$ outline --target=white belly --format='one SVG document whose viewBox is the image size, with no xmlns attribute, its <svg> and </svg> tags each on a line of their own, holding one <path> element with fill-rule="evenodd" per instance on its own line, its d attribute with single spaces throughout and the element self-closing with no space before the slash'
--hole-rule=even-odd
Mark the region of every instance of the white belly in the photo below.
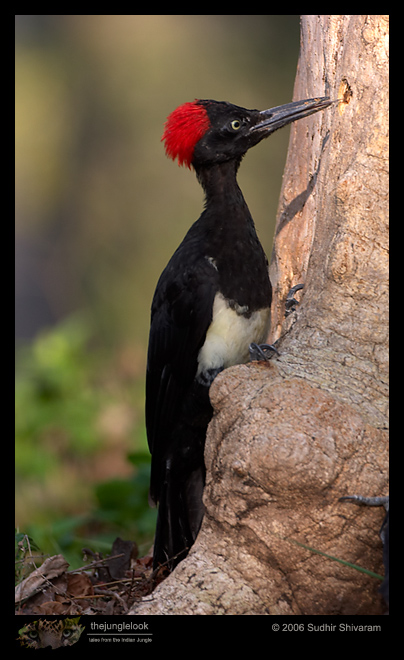
<svg viewBox="0 0 404 660">
<path fill-rule="evenodd" d="M 248 319 L 241 314 L 248 309 L 242 308 L 235 310 L 229 306 L 222 294 L 217 293 L 214 301 L 212 322 L 208 330 L 204 344 L 198 354 L 198 376 L 203 370 L 225 368 L 233 365 L 245 363 L 249 360 L 249 346 L 251 342 L 264 343 L 268 335 L 270 322 L 270 312 L 268 308 L 253 312 Z"/>
</svg>

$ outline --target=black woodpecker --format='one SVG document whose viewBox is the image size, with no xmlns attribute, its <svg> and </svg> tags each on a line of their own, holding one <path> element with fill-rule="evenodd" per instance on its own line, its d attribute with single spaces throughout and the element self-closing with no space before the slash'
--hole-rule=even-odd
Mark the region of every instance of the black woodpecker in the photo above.
<svg viewBox="0 0 404 660">
<path fill-rule="evenodd" d="M 193 224 L 161 275 L 152 302 L 146 385 L 146 424 L 149 447 L 152 456 L 150 490 L 151 500 L 159 506 L 154 548 L 154 568 L 164 563 L 170 571 L 183 559 L 194 542 L 204 515 L 202 496 L 205 480 L 204 449 L 207 428 L 213 413 L 209 398 L 209 388 L 216 375 L 227 367 L 249 361 L 249 343 L 260 344 L 266 340 L 269 331 L 272 290 L 268 274 L 268 261 L 257 236 L 253 220 L 236 179 L 237 171 L 245 152 L 281 127 L 328 107 L 333 102 L 325 97 L 304 100 L 262 111 L 250 110 L 225 102 L 198 100 L 181 105 L 168 116 L 162 138 L 167 156 L 195 170 L 197 177 L 205 192 L 205 208 L 199 219 Z"/>
</svg>

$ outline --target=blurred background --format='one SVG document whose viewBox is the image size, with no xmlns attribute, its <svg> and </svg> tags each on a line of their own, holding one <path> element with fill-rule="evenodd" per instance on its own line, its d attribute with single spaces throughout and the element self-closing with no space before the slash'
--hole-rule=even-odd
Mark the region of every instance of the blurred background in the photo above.
<svg viewBox="0 0 404 660">
<path fill-rule="evenodd" d="M 194 174 L 166 159 L 161 141 L 165 117 L 180 104 L 198 97 L 224 100 L 249 108 L 264 109 L 291 101 L 299 47 L 299 16 L 286 15 L 16 15 L 16 527 L 32 537 L 44 553 L 62 552 L 73 565 L 78 564 L 82 545 L 106 552 L 117 535 L 136 541 L 145 553 L 154 538 L 155 511 L 147 503 L 149 460 L 144 425 L 144 379 L 151 300 L 158 277 L 183 236 L 203 210 L 203 194 Z M 270 257 L 275 218 L 290 129 L 284 129 L 247 154 L 238 178 L 266 252 Z"/>
</svg>

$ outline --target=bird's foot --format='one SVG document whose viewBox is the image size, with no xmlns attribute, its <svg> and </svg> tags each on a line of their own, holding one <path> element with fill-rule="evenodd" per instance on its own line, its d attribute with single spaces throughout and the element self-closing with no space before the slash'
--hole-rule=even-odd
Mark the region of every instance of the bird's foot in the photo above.
<svg viewBox="0 0 404 660">
<path fill-rule="evenodd" d="M 264 344 L 259 345 L 255 343 L 252 343 L 249 345 L 250 361 L 267 361 L 272 358 L 274 353 L 280 356 L 279 352 L 274 345 Z"/>
<path fill-rule="evenodd" d="M 384 529 L 389 513 L 389 496 L 382 496 L 368 497 L 360 495 L 352 495 L 350 496 L 344 496 L 340 498 L 339 497 L 339 501 L 351 501 L 360 504 L 370 506 L 384 506 L 386 512 L 386 516 L 383 523 L 380 531 L 380 535 L 384 544 Z"/>
<path fill-rule="evenodd" d="M 344 496 L 338 499 L 341 501 L 352 501 L 358 504 L 363 504 L 369 506 L 384 506 L 387 511 L 389 507 L 389 496 L 385 496 L 367 497 L 359 495 L 351 495 L 349 496 Z"/>
<path fill-rule="evenodd" d="M 304 285 L 303 284 L 299 284 L 294 286 L 290 289 L 290 290 L 286 298 L 285 307 L 285 317 L 286 317 L 290 314 L 296 310 L 296 305 L 297 305 L 299 301 L 294 298 L 294 294 L 298 291 L 302 289 L 303 289 Z"/>
<path fill-rule="evenodd" d="M 341 501 L 350 501 L 369 506 L 384 506 L 386 513 L 385 517 L 381 526 L 379 534 L 384 546 L 383 561 L 385 568 L 385 578 L 381 587 L 380 590 L 388 605 L 389 595 L 389 580 L 388 576 L 389 570 L 388 556 L 389 548 L 389 496 L 382 496 L 368 497 L 360 495 L 352 495 L 350 496 L 344 496 L 338 499 Z"/>
<path fill-rule="evenodd" d="M 223 366 L 218 368 L 213 368 L 207 369 L 201 372 L 196 378 L 196 379 L 199 384 L 209 388 L 217 375 L 223 371 Z"/>
</svg>

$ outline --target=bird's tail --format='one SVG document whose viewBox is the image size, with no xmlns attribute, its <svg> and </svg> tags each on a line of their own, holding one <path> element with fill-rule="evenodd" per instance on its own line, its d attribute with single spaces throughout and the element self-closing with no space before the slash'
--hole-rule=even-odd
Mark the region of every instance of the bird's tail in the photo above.
<svg viewBox="0 0 404 660">
<path fill-rule="evenodd" d="M 200 529 L 204 513 L 204 507 L 202 501 L 202 496 L 205 480 L 205 468 L 203 463 L 184 480 L 176 478 L 176 475 L 170 474 L 170 466 L 167 466 L 167 475 L 160 495 L 153 558 L 153 569 L 165 564 L 171 572 L 179 562 L 186 557 L 190 548 L 193 544 Z"/>
</svg>

